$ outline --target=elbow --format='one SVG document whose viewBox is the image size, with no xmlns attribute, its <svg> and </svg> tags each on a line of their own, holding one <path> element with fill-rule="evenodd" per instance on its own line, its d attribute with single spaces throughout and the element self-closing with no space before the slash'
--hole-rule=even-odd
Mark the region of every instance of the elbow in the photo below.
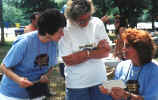
<svg viewBox="0 0 158 100">
<path fill-rule="evenodd" d="M 0 66 L 0 70 L 2 73 L 6 73 L 7 68 L 6 68 L 5 64 L 1 64 Z"/>
<path fill-rule="evenodd" d="M 4 64 L 1 64 L 0 67 L 0 71 L 3 72 L 3 70 Z"/>
</svg>

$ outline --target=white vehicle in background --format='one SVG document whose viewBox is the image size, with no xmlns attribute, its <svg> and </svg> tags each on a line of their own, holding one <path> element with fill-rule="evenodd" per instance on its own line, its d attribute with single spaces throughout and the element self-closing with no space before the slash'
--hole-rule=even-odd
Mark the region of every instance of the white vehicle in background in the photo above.
<svg viewBox="0 0 158 100">
<path fill-rule="evenodd" d="M 14 32 L 15 32 L 15 36 L 17 36 L 23 34 L 24 34 L 24 26 L 20 26 L 20 27 L 15 29 Z"/>
</svg>

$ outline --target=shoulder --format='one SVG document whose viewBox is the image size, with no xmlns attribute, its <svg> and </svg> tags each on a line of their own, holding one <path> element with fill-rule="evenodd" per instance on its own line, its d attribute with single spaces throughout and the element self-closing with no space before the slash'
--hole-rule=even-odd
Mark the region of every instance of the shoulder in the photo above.
<svg viewBox="0 0 158 100">
<path fill-rule="evenodd" d="M 125 70 L 129 68 L 131 66 L 129 65 L 133 65 L 132 64 L 131 60 L 124 60 L 126 61 L 122 61 L 117 65 L 116 70 Z"/>
<path fill-rule="evenodd" d="M 157 61 L 153 59 L 152 62 L 157 65 L 158 65 L 158 61 Z"/>
<path fill-rule="evenodd" d="M 30 24 L 26 26 L 25 25 L 24 29 L 29 29 L 33 26 Z"/>
<path fill-rule="evenodd" d="M 102 26 L 103 23 L 101 19 L 97 17 L 92 16 L 90 22 L 90 23 L 101 24 Z"/>
<path fill-rule="evenodd" d="M 128 65 L 132 64 L 131 60 L 124 60 L 126 61 L 121 61 L 118 65 L 118 66 L 121 65 L 121 66 L 124 65 Z"/>
<path fill-rule="evenodd" d="M 158 72 L 158 64 L 156 63 L 154 62 L 156 61 L 153 61 L 149 63 L 144 66 L 144 68 L 145 66 L 144 71 L 150 73 L 148 74 L 152 74 L 153 78 L 155 75 L 157 78 Z"/>
<path fill-rule="evenodd" d="M 31 32 L 27 34 L 23 34 L 18 36 L 17 38 L 13 43 L 13 45 L 21 43 L 23 44 L 29 42 L 27 41 L 35 40 L 33 39 L 37 37 L 37 31 L 33 31 L 35 32 Z"/>
<path fill-rule="evenodd" d="M 158 75 L 158 62 L 154 61 L 150 62 L 152 63 L 151 67 L 152 66 L 154 70 L 154 72 L 155 70 Z"/>
</svg>

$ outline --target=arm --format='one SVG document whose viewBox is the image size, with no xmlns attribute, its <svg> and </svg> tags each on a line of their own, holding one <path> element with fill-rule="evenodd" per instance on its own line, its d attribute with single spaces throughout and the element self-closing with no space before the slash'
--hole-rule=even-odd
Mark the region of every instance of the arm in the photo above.
<svg viewBox="0 0 158 100">
<path fill-rule="evenodd" d="M 12 68 L 8 68 L 3 64 L 1 64 L 0 69 L 4 74 L 14 81 L 22 87 L 24 87 L 22 88 L 28 87 L 33 85 L 34 84 L 27 79 L 28 78 L 22 77 L 20 76 L 15 73 L 10 69 Z"/>
<path fill-rule="evenodd" d="M 103 86 L 99 86 L 99 88 L 101 92 L 101 93 L 109 95 L 111 95 L 114 100 L 123 100 L 121 99 L 126 100 L 144 100 L 144 98 L 142 96 L 131 93 L 128 92 L 121 88 L 117 87 L 113 87 L 111 91 L 111 93 L 109 90 L 104 88 Z"/>
<path fill-rule="evenodd" d="M 98 44 L 96 49 L 94 50 L 85 50 L 77 52 L 67 56 L 64 56 L 63 59 L 66 64 L 67 65 L 69 66 L 79 64 L 84 62 L 90 59 L 98 59 L 108 56 L 108 55 L 110 51 L 110 47 L 107 41 L 106 43 L 106 40 L 101 40 Z"/>
<path fill-rule="evenodd" d="M 122 89 L 118 87 L 114 87 L 113 89 L 112 87 L 112 90 L 110 94 L 114 100 L 122 99 L 127 100 L 127 99 L 134 100 L 144 100 L 144 98 L 142 96 L 131 93 L 128 92 L 123 89 Z"/>
<path fill-rule="evenodd" d="M 158 73 L 158 66 L 155 66 L 151 69 L 153 70 L 148 71 L 148 69 L 144 69 L 149 73 L 145 73 L 147 74 L 143 76 L 146 77 L 145 80 L 146 78 L 145 82 L 141 83 L 145 86 L 143 86 L 144 91 L 143 89 L 143 94 L 142 95 L 144 96 L 144 100 L 158 100 L 158 86 L 154 84 L 158 83 L 158 77 L 157 79 Z M 146 66 L 149 67 L 153 67 L 151 66 Z"/>
<path fill-rule="evenodd" d="M 53 67 L 51 67 L 46 74 L 45 74 L 41 76 L 39 81 L 42 83 L 48 83 L 49 81 L 49 77 L 51 74 L 53 70 Z"/>
</svg>

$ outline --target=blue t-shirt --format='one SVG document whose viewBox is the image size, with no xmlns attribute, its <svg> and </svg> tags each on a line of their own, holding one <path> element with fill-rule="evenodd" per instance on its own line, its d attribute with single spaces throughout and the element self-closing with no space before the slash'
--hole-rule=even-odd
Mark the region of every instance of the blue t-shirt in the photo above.
<svg viewBox="0 0 158 100">
<path fill-rule="evenodd" d="M 152 62 L 149 63 L 144 65 L 145 66 L 138 67 L 134 66 L 130 60 L 126 60 L 128 61 L 123 61 L 120 63 L 118 65 L 115 71 L 115 79 L 118 80 L 124 80 L 122 81 L 127 82 L 129 80 L 138 80 L 139 86 L 140 86 L 139 89 L 139 94 L 144 97 L 144 100 L 158 100 L 158 86 L 156 85 L 158 82 L 158 65 Z"/>
<path fill-rule="evenodd" d="M 35 31 L 33 32 L 19 36 L 15 42 L 13 44 L 11 48 L 4 59 L 2 63 L 8 68 L 11 68 L 13 72 L 14 72 L 20 76 L 28 78 L 28 80 L 33 81 L 39 80 L 41 75 L 42 75 L 48 72 L 48 69 L 57 64 L 57 43 L 55 42 L 51 42 L 43 43 L 39 40 L 38 35 L 38 31 Z M 0 87 L 0 92 L 7 96 L 13 97 L 24 98 L 28 98 L 28 95 L 25 89 L 26 88 L 22 88 L 16 83 L 8 77 L 5 75 L 3 75 L 3 76 Z M 43 63 L 40 63 L 41 62 Z"/>
</svg>

